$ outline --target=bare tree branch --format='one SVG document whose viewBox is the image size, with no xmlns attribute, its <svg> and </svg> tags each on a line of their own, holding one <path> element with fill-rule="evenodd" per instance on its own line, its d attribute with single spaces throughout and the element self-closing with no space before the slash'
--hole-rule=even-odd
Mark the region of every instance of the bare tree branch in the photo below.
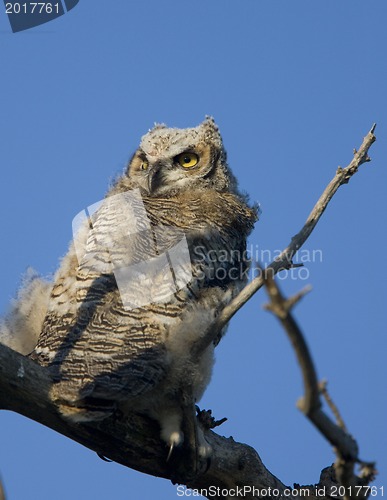
<svg viewBox="0 0 387 500">
<path fill-rule="evenodd" d="M 213 450 L 210 468 L 207 472 L 195 478 L 177 477 L 175 465 L 166 461 L 168 450 L 160 440 L 158 424 L 143 415 L 131 414 L 123 419 L 112 417 L 95 424 L 82 424 L 65 421 L 61 418 L 50 398 L 52 383 L 46 369 L 0 343 L 0 408 L 14 411 L 34 420 L 72 439 L 103 456 L 128 467 L 144 473 L 166 478 L 194 489 L 203 489 L 209 491 L 210 487 L 229 491 L 238 487 L 244 488 L 245 498 L 249 500 L 257 497 L 252 494 L 258 491 L 272 492 L 276 490 L 274 494 L 267 494 L 267 498 L 277 498 L 287 487 L 266 469 L 256 451 L 246 444 L 237 443 L 231 438 L 222 437 L 211 431 L 206 431 L 206 438 Z M 324 485 L 336 484 L 331 480 L 326 480 Z M 210 498 L 226 498 L 223 494 Z M 292 499 L 292 495 L 287 496 Z"/>
<path fill-rule="evenodd" d="M 348 183 L 351 177 L 357 172 L 360 165 L 371 160 L 368 154 L 369 149 L 376 139 L 374 132 L 377 124 L 374 124 L 369 132 L 364 139 L 362 144 L 358 150 L 354 150 L 354 155 L 352 160 L 346 168 L 338 168 L 334 177 L 325 189 L 309 215 L 303 227 L 291 240 L 289 244 L 273 262 L 267 266 L 266 272 L 270 271 L 274 275 L 281 270 L 292 267 L 292 260 L 297 251 L 302 247 L 314 229 L 332 198 L 341 185 Z M 195 351 L 197 355 L 204 351 L 216 338 L 222 329 L 245 303 L 263 286 L 264 282 L 262 276 L 258 276 L 253 280 L 234 298 L 232 302 L 220 311 L 219 315 L 213 325 L 208 329 L 206 333 L 195 346 Z"/>
<path fill-rule="evenodd" d="M 280 322 L 287 334 L 295 352 L 303 377 L 305 396 L 298 401 L 297 406 L 311 421 L 322 434 L 335 448 L 337 459 L 335 466 L 336 476 L 344 487 L 346 492 L 344 496 L 346 500 L 353 500 L 367 496 L 362 494 L 362 489 L 356 491 L 355 487 L 365 485 L 364 478 L 354 474 L 354 464 L 359 463 L 367 467 L 368 471 L 367 481 L 373 480 L 376 473 L 374 462 L 363 463 L 358 456 L 358 446 L 356 440 L 348 433 L 337 408 L 327 393 L 326 383 L 319 387 L 315 367 L 303 334 L 290 311 L 305 293 L 301 293 L 292 299 L 285 299 L 276 283 L 272 274 L 264 272 L 263 278 L 270 301 L 264 308 L 273 312 Z M 325 413 L 322 409 L 322 403 L 320 397 L 322 390 L 338 422 L 335 424 Z"/>
</svg>

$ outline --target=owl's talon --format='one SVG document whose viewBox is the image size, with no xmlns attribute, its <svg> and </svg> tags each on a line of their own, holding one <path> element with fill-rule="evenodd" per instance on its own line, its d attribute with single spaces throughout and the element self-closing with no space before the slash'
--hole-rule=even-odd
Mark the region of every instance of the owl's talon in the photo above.
<svg viewBox="0 0 387 500">
<path fill-rule="evenodd" d="M 171 456 L 174 448 L 174 443 L 171 443 L 168 454 L 166 460 L 166 462 L 169 462 Z"/>
<path fill-rule="evenodd" d="M 181 445 L 184 440 L 183 433 L 180 431 L 175 431 L 171 432 L 167 440 L 166 441 L 168 445 L 169 443 L 169 449 L 166 461 L 168 462 L 170 458 L 175 447 L 177 447 Z"/>
<path fill-rule="evenodd" d="M 98 457 L 102 460 L 109 463 L 113 462 L 113 460 L 109 459 L 102 454 L 97 452 Z"/>
</svg>

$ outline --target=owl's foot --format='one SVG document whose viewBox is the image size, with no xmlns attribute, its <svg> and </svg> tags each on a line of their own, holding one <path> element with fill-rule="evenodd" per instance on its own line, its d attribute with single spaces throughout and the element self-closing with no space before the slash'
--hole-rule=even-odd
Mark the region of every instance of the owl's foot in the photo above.
<svg viewBox="0 0 387 500">
<path fill-rule="evenodd" d="M 169 450 L 166 461 L 168 462 L 174 449 L 176 447 L 181 445 L 184 439 L 183 433 L 180 431 L 175 431 L 171 433 L 167 442 L 169 445 Z"/>
<path fill-rule="evenodd" d="M 196 445 L 198 457 L 201 461 L 202 460 L 210 461 L 212 453 L 212 449 L 210 445 L 205 438 L 203 431 L 198 425 L 197 428 L 197 443 Z M 209 463 L 208 462 L 207 468 L 209 467 Z"/>
<path fill-rule="evenodd" d="M 168 451 L 167 462 L 170 458 L 174 449 L 182 444 L 184 440 L 184 436 L 181 430 L 181 414 L 172 412 L 167 414 L 160 418 L 161 432 L 161 437 L 164 441 L 169 447 L 169 453 Z"/>
<path fill-rule="evenodd" d="M 212 448 L 205 438 L 203 430 L 196 418 L 193 405 L 182 408 L 182 413 L 179 419 L 183 432 L 179 430 L 175 436 L 180 443 L 175 447 L 175 443 L 171 443 L 167 459 L 172 472 L 172 480 L 177 483 L 195 479 L 198 476 L 206 472 L 209 467 L 211 462 Z M 173 436 L 171 433 L 170 437 L 172 441 Z"/>
<path fill-rule="evenodd" d="M 199 459 L 202 460 L 206 460 L 210 458 L 212 453 L 212 448 L 206 440 L 203 432 L 201 428 L 197 427 L 196 451 Z M 175 432 L 177 431 L 171 433 L 167 442 L 169 446 L 169 450 L 166 461 L 168 462 L 172 454 L 173 450 L 182 445 L 184 438 L 182 431 Z"/>
</svg>

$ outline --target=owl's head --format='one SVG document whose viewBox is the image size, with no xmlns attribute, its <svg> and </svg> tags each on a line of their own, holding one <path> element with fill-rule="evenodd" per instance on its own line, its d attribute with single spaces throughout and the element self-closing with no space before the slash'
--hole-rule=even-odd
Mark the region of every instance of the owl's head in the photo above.
<svg viewBox="0 0 387 500">
<path fill-rule="evenodd" d="M 147 196 L 164 197 L 172 196 L 186 190 L 207 188 L 219 191 L 236 191 L 236 181 L 227 164 L 225 151 L 219 130 L 212 117 L 207 117 L 198 127 L 182 129 L 169 128 L 164 125 L 157 125 L 145 135 L 143 136 L 139 147 L 130 161 L 127 174 L 132 184 L 140 188 Z"/>
</svg>

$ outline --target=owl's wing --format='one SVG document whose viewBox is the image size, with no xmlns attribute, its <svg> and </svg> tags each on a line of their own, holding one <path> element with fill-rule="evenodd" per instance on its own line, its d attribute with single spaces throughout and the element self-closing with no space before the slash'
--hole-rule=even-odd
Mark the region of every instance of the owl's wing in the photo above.
<svg viewBox="0 0 387 500">
<path fill-rule="evenodd" d="M 94 299 L 82 301 L 75 317 L 67 322 L 66 316 L 51 312 L 45 319 L 44 332 L 51 332 L 39 345 L 36 351 L 41 361 L 48 366 L 53 378 L 60 386 L 60 397 L 74 404 L 86 398 L 94 398 L 118 401 L 131 398 L 145 394 L 163 379 L 168 368 L 168 360 L 165 346 L 163 341 L 165 337 L 163 324 L 156 321 L 150 309 L 145 307 L 128 311 L 123 308 L 118 291 L 111 276 L 107 276 L 95 280 L 88 293 Z"/>
<path fill-rule="evenodd" d="M 96 305 L 95 312 L 90 316 L 90 320 L 71 355 L 72 361 L 78 360 L 83 363 L 87 370 L 88 383 L 84 385 L 80 393 L 82 397 L 92 397 L 112 399 L 134 397 L 145 394 L 164 378 L 167 368 L 167 355 L 163 339 L 165 337 L 162 323 L 157 322 L 149 307 L 126 310 L 122 305 L 119 292 L 116 288 L 107 294 L 103 303 Z"/>
<path fill-rule="evenodd" d="M 168 304 L 156 305 L 149 303 L 149 284 L 146 278 L 140 279 L 144 254 L 148 257 L 153 243 L 153 236 L 147 221 L 141 218 L 143 213 L 140 200 L 137 207 L 128 207 L 141 213 L 135 220 L 136 225 L 128 232 L 127 215 L 116 199 L 99 207 L 92 221 L 92 228 L 84 238 L 75 243 L 72 258 L 75 262 L 73 274 L 65 269 L 59 275 L 52 292 L 49 310 L 40 340 L 33 357 L 43 364 L 48 365 L 53 377 L 61 386 L 64 399 L 75 401 L 86 398 L 123 399 L 142 395 L 151 389 L 164 378 L 168 365 L 168 359 L 164 342 L 166 335 L 165 323 L 169 320 L 172 313 L 168 309 Z M 127 270 L 126 274 L 121 272 L 121 281 L 127 284 L 126 301 L 122 301 L 126 291 L 117 286 L 117 272 Z M 160 289 L 157 278 L 153 276 L 152 287 Z"/>
</svg>

